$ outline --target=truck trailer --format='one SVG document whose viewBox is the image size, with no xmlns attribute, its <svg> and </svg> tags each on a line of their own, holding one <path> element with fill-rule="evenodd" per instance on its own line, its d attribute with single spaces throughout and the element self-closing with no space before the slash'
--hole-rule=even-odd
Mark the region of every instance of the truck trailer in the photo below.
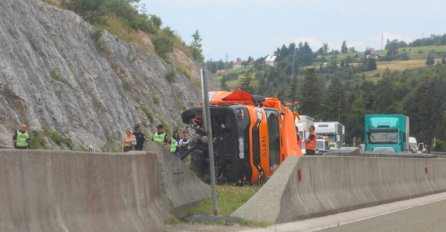
<svg viewBox="0 0 446 232">
<path fill-rule="evenodd" d="M 345 126 L 339 122 L 315 122 L 314 124 L 316 133 L 318 136 L 318 138 L 323 138 L 325 135 L 329 137 L 328 138 L 329 145 L 334 144 L 334 149 L 339 149 L 345 145 Z"/>
<path fill-rule="evenodd" d="M 300 119 L 295 118 L 295 124 L 298 129 L 298 132 L 302 141 L 302 151 L 305 155 L 305 142 L 306 138 L 308 138 L 310 134 L 309 129 L 309 127 L 313 125 L 314 127 L 314 118 L 304 115 L 300 115 Z"/>
</svg>

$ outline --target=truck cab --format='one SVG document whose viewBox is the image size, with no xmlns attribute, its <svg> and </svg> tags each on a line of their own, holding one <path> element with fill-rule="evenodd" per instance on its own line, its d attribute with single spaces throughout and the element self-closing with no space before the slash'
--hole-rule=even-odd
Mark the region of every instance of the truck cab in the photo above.
<svg viewBox="0 0 446 232">
<path fill-rule="evenodd" d="M 365 151 L 373 151 L 383 149 L 393 149 L 396 153 L 410 150 L 409 149 L 409 143 L 408 139 L 409 129 L 409 119 L 407 116 L 398 114 L 394 115 L 388 114 L 378 114 L 374 115 L 365 115 Z"/>
<path fill-rule="evenodd" d="M 316 133 L 318 137 L 319 138 L 328 139 L 329 144 L 332 149 L 339 149 L 345 145 L 345 126 L 339 122 L 315 122 L 314 124 Z"/>
<path fill-rule="evenodd" d="M 329 146 L 329 142 L 327 140 L 323 139 L 317 139 L 316 142 L 316 151 L 315 153 L 320 155 L 321 154 L 325 153 L 329 150 L 330 150 Z"/>
</svg>

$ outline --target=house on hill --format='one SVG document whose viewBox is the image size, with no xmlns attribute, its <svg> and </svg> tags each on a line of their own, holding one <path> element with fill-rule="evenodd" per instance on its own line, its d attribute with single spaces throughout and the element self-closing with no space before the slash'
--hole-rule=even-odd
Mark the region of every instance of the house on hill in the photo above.
<svg viewBox="0 0 446 232">
<path fill-rule="evenodd" d="M 377 52 L 374 50 L 370 50 L 363 53 L 358 53 L 353 57 L 359 61 L 363 62 L 371 58 L 377 60 L 381 58 L 381 55 Z"/>
<path fill-rule="evenodd" d="M 276 63 L 275 61 L 276 61 L 277 56 L 272 55 L 268 55 L 265 59 L 265 64 L 271 66 L 271 67 L 275 67 Z"/>
<path fill-rule="evenodd" d="M 236 61 L 233 62 L 233 69 L 237 69 L 243 67 L 242 62 L 240 58 L 237 58 Z"/>
</svg>

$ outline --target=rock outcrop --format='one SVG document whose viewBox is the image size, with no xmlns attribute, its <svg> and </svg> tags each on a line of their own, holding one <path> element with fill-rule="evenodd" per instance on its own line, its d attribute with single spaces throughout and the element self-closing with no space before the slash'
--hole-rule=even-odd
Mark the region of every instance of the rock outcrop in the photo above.
<svg viewBox="0 0 446 232">
<path fill-rule="evenodd" d="M 120 141 L 123 137 L 125 128 L 137 123 L 153 132 L 157 123 L 168 124 L 172 127 L 180 125 L 180 111 L 199 103 L 198 87 L 200 83 L 196 64 L 187 56 L 178 50 L 170 55 L 173 64 L 183 64 L 183 70 L 176 71 L 174 66 L 166 63 L 163 59 L 139 45 L 122 41 L 110 33 L 98 31 L 79 16 L 72 12 L 56 8 L 38 0 L 0 0 L 0 140 L 8 142 L 15 128 L 22 122 L 28 123 L 31 130 L 40 131 L 46 128 L 72 140 L 74 144 L 84 147 L 91 145 L 97 150 L 111 141 Z M 47 138 L 50 147 L 55 147 L 54 143 Z"/>
</svg>

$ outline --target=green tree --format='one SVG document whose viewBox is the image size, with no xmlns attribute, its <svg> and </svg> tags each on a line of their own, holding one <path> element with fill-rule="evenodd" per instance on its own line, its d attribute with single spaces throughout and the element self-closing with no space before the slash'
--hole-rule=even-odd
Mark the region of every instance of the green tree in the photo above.
<svg viewBox="0 0 446 232">
<path fill-rule="evenodd" d="M 155 49 L 158 55 L 159 55 L 165 59 L 167 58 L 167 54 L 173 51 L 173 46 L 175 42 L 176 38 L 176 37 L 173 32 L 169 27 L 167 27 L 163 29 L 163 30 L 156 34 L 153 43 L 155 47 Z"/>
<path fill-rule="evenodd" d="M 292 81 L 290 91 L 288 98 L 289 100 L 293 101 L 298 99 L 298 82 L 297 77 L 294 77 L 293 75 L 292 79 L 293 77 Z"/>
<path fill-rule="evenodd" d="M 348 53 L 348 48 L 346 42 L 347 41 L 343 41 L 341 48 L 341 53 Z"/>
<path fill-rule="evenodd" d="M 426 64 L 429 65 L 433 65 L 435 62 L 434 58 L 435 54 L 434 50 L 433 52 L 432 50 L 431 53 L 430 51 L 426 60 Z"/>
<path fill-rule="evenodd" d="M 369 58 L 367 62 L 367 69 L 368 71 L 375 70 L 377 69 L 377 65 L 375 59 L 373 58 Z"/>
<path fill-rule="evenodd" d="M 321 107 L 320 108 L 321 100 L 321 93 L 318 78 L 316 77 L 314 69 L 308 69 L 305 74 L 303 86 L 302 91 L 301 103 L 301 114 L 305 115 L 309 115 L 313 117 L 317 117 L 320 115 Z"/>
<path fill-rule="evenodd" d="M 190 47 L 194 60 L 202 62 L 203 61 L 202 48 L 202 39 L 200 35 L 198 30 L 197 29 L 193 35 L 192 34 L 193 40 L 190 45 Z"/>
<path fill-rule="evenodd" d="M 398 100 L 396 94 L 398 89 L 395 83 L 390 77 L 390 72 L 388 72 L 383 74 L 384 77 L 376 85 L 375 90 L 373 96 L 373 108 L 376 113 L 383 114 L 399 113 L 400 109 L 397 104 Z"/>
<path fill-rule="evenodd" d="M 442 81 L 438 77 L 430 80 L 422 82 L 416 90 L 416 91 L 406 102 L 405 108 L 407 113 L 411 118 L 411 129 L 419 141 L 423 141 L 426 143 L 431 144 L 435 130 L 437 130 L 444 116 L 444 97 L 442 97 L 443 88 L 445 87 Z M 444 127 L 439 129 L 443 131 Z"/>
<path fill-rule="evenodd" d="M 250 75 L 247 75 L 247 76 L 241 79 L 240 84 L 240 89 L 242 89 L 242 90 L 252 94 L 254 93 L 254 90 L 252 86 L 252 79 Z"/>
<path fill-rule="evenodd" d="M 324 120 L 337 121 L 341 121 L 344 119 L 346 108 L 345 98 L 341 83 L 339 79 L 340 78 L 335 77 L 331 82 L 326 92 L 326 95 L 323 106 L 324 106 L 323 116 Z"/>
<path fill-rule="evenodd" d="M 394 40 L 392 41 L 388 40 L 386 46 L 387 51 L 386 56 L 385 55 L 386 60 L 393 60 L 397 58 L 398 56 L 398 40 Z"/>
</svg>

